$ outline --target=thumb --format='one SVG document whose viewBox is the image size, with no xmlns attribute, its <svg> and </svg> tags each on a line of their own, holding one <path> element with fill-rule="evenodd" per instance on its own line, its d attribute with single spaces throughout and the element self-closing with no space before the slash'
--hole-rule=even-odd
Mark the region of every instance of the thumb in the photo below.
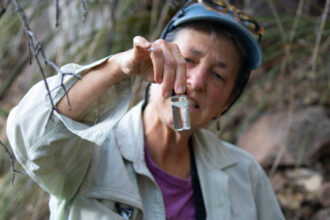
<svg viewBox="0 0 330 220">
<path fill-rule="evenodd" d="M 136 63 L 134 64 L 147 60 L 149 57 L 148 50 L 151 46 L 151 43 L 147 40 L 144 38 L 140 36 L 136 36 L 133 40 L 133 53 L 131 59 L 132 63 Z"/>
<path fill-rule="evenodd" d="M 135 36 L 133 40 L 133 46 L 135 50 L 141 50 L 141 48 L 144 52 L 145 51 L 151 47 L 151 43 L 147 40 L 144 38 L 140 36 Z"/>
</svg>

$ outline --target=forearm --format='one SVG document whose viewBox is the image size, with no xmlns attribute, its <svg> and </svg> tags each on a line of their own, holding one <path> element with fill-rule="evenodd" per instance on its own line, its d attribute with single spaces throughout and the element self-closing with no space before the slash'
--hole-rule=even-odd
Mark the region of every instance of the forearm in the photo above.
<svg viewBox="0 0 330 220">
<path fill-rule="evenodd" d="M 133 49 L 115 55 L 110 58 L 104 63 L 82 74 L 82 79 L 75 83 L 68 93 L 68 96 L 71 102 L 71 107 L 64 96 L 56 106 L 60 113 L 74 120 L 79 121 L 82 117 L 88 108 L 97 98 L 118 81 L 128 76 L 138 75 L 147 81 L 153 81 L 162 84 L 162 93 L 165 98 L 169 97 L 173 89 L 178 94 L 183 94 L 186 89 L 186 63 L 177 45 L 173 43 L 168 43 L 163 40 L 159 40 L 152 43 L 141 37 L 135 37 L 133 41 Z"/>
<path fill-rule="evenodd" d="M 116 83 L 121 80 L 125 77 L 120 68 L 117 61 L 120 58 L 121 54 L 110 57 L 107 61 L 91 69 L 82 74 L 82 78 L 75 83 L 70 89 L 67 94 L 70 101 L 70 105 L 65 96 L 58 102 L 57 107 L 58 112 L 74 120 L 79 121 L 92 103 L 101 95 L 112 86 Z"/>
</svg>

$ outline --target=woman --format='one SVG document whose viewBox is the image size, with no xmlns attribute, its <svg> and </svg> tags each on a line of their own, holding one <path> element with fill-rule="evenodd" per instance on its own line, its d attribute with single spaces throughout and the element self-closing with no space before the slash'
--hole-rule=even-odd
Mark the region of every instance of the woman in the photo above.
<svg viewBox="0 0 330 220">
<path fill-rule="evenodd" d="M 162 35 L 167 41 L 161 39 L 151 43 L 142 37 L 134 37 L 132 49 L 106 58 L 87 66 L 71 64 L 62 67 L 63 72 L 73 72 L 82 76 L 81 81 L 73 77 L 65 82 L 71 102 L 71 107 L 64 97 L 64 91 L 60 89 L 55 91 L 53 95 L 58 111 L 53 113 L 47 99 L 31 102 L 35 94 L 45 93 L 43 85 L 39 83 L 31 89 L 21 102 L 11 113 L 8 120 L 8 137 L 18 160 L 33 179 L 44 189 L 50 193 L 51 219 L 219 219 L 284 219 L 267 178 L 262 169 L 252 157 L 238 148 L 220 140 L 213 134 L 203 129 L 210 121 L 220 117 L 233 103 L 241 93 L 247 81 L 249 72 L 261 64 L 261 49 L 252 34 L 237 20 L 230 14 L 213 10 L 209 1 L 201 1 L 196 4 L 184 6 L 168 25 Z M 178 132 L 173 129 L 173 120 L 170 103 L 170 97 L 173 91 L 178 94 L 187 94 L 191 125 L 191 129 Z M 130 97 L 131 81 L 134 76 L 139 76 L 153 83 L 145 101 L 126 112 Z M 48 80 L 52 87 L 60 81 L 60 75 Z"/>
</svg>

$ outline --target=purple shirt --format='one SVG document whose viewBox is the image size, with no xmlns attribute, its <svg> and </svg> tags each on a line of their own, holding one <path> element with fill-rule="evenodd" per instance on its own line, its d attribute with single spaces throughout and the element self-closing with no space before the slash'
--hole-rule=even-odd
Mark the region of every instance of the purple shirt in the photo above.
<svg viewBox="0 0 330 220">
<path fill-rule="evenodd" d="M 165 205 L 166 213 L 166 220 L 195 220 L 195 211 L 193 193 L 193 189 L 191 176 L 187 179 L 181 179 L 171 175 L 167 173 L 155 165 L 152 160 L 145 146 L 145 157 L 147 166 L 153 175 L 155 180 L 160 188 L 161 189 Z"/>
</svg>

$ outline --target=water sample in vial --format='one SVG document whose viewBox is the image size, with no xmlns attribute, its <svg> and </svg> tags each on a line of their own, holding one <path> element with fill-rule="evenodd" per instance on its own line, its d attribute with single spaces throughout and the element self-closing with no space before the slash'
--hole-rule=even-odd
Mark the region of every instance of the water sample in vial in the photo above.
<svg viewBox="0 0 330 220">
<path fill-rule="evenodd" d="M 173 117 L 174 125 L 174 129 L 177 131 L 189 130 L 190 128 L 190 120 L 189 115 L 188 102 L 186 96 L 187 95 L 175 95 L 171 97 L 171 101 Z"/>
</svg>

